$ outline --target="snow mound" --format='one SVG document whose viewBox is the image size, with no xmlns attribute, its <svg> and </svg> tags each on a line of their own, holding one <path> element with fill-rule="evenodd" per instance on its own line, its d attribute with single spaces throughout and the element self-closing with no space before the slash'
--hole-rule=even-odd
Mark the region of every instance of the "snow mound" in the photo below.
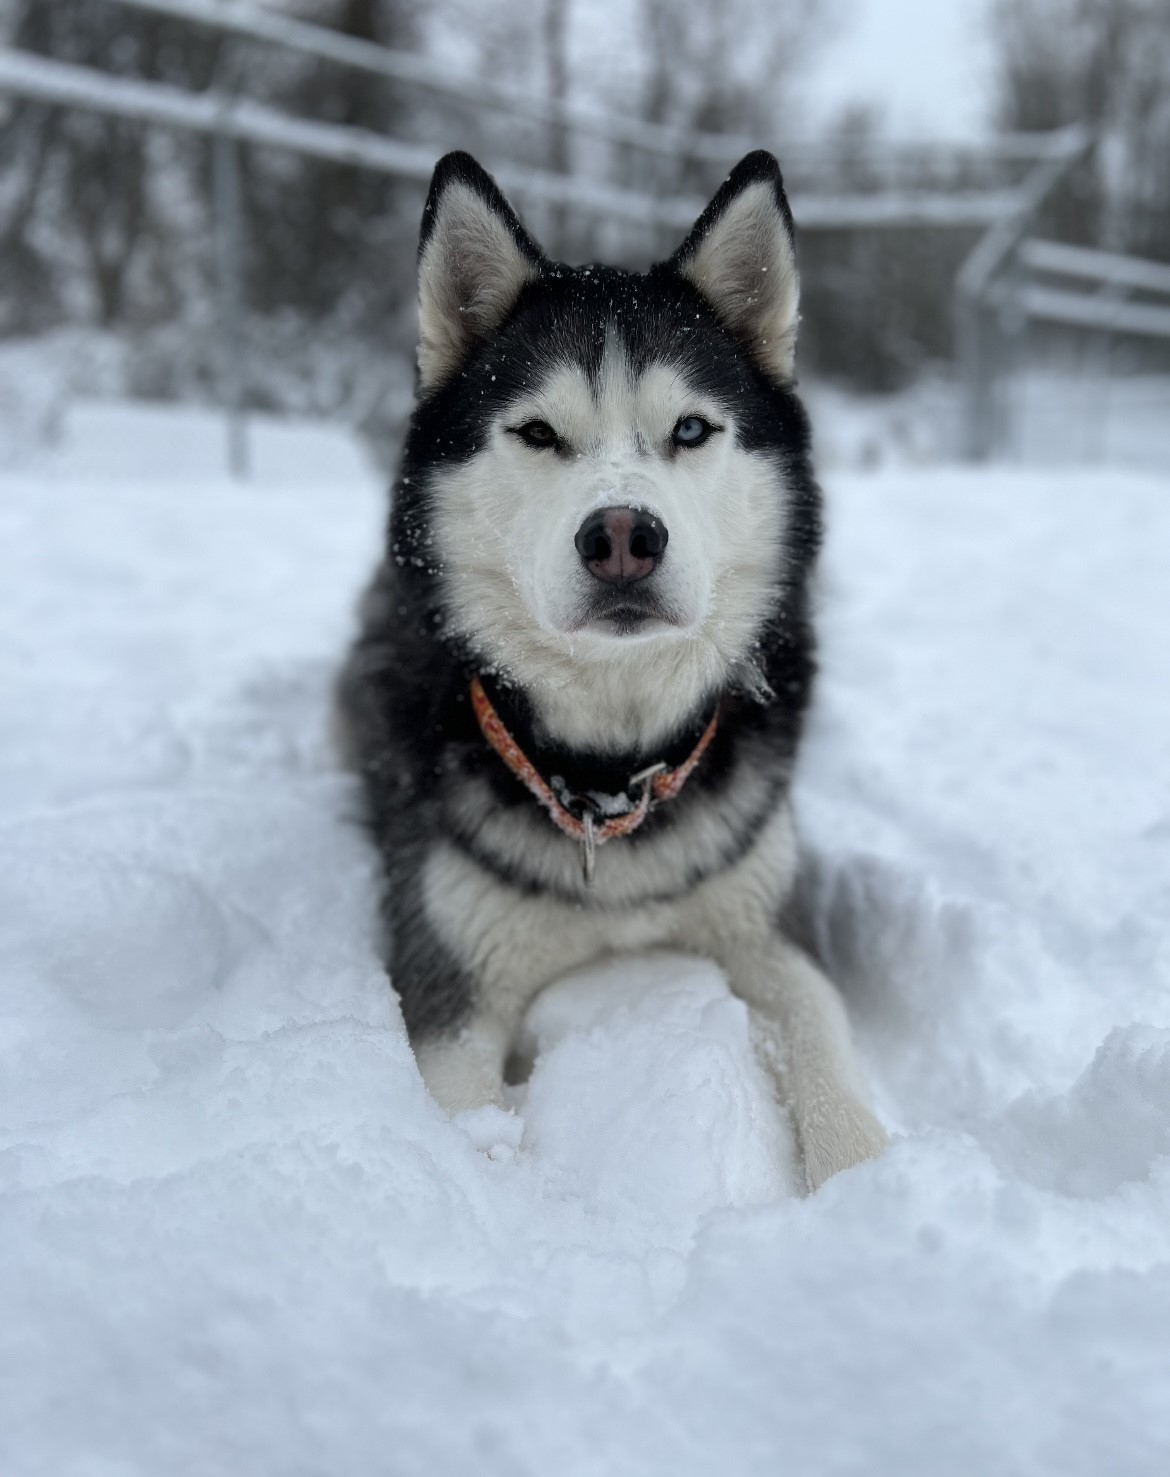
<svg viewBox="0 0 1170 1477">
<path fill-rule="evenodd" d="M 607 961 L 557 984 L 537 1002 L 510 1106 L 446 1120 L 423 1091 L 376 949 L 377 872 L 326 739 L 329 685 L 383 518 L 380 490 L 356 472 L 331 488 L 98 478 L 57 467 L 0 478 L 0 1309 L 0 1470 L 5 1476 L 237 1472 L 294 1474 L 936 1472 L 1164 1473 L 1170 1460 L 1170 946 L 1170 672 L 1166 659 L 1170 483 L 1134 475 L 904 473 L 843 478 L 833 486 L 824 603 L 824 683 L 797 794 L 812 858 L 805 887 L 811 931 L 848 998 L 878 1101 L 896 1136 L 888 1154 L 799 1197 L 789 1127 L 752 1057 L 745 1012 L 709 963 L 667 955 Z"/>
<path fill-rule="evenodd" d="M 704 1213 L 720 1207 L 766 1203 L 793 1192 L 796 1181 L 792 1137 L 752 1051 L 746 1007 L 731 997 L 719 972 L 705 962 L 664 955 L 602 964 L 576 973 L 543 993 L 530 1013 L 529 1026 L 538 1055 L 526 1095 L 527 1142 L 544 1163 L 544 1172 L 567 1191 L 649 1230 L 658 1243 L 686 1250 Z"/>
<path fill-rule="evenodd" d="M 1074 1085 L 1066 1093 L 1047 1098 L 1031 1091 L 1013 1102 L 989 1137 L 997 1161 L 1010 1173 L 1056 1193 L 1105 1200 L 1127 1185 L 1144 1183 L 1161 1163 L 1170 1164 L 1170 1031 L 1132 1026 L 1111 1032 Z"/>
</svg>

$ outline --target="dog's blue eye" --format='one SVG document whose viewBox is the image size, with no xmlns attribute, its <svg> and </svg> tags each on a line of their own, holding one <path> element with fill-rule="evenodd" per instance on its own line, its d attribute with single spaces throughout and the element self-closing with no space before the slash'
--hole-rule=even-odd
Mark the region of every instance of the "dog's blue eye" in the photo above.
<svg viewBox="0 0 1170 1477">
<path fill-rule="evenodd" d="M 548 423 L 541 420 L 532 420 L 514 429 L 514 433 L 529 446 L 536 448 L 554 447 L 558 444 L 559 439 L 555 431 Z"/>
<path fill-rule="evenodd" d="M 675 445 L 693 447 L 700 445 L 708 439 L 714 428 L 701 417 L 690 416 L 680 419 L 675 428 L 672 439 Z"/>
</svg>

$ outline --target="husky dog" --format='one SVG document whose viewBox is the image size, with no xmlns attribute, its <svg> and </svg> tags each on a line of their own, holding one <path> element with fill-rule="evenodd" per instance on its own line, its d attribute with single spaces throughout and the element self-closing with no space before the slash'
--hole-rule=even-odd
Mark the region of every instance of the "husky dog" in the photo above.
<svg viewBox="0 0 1170 1477">
<path fill-rule="evenodd" d="M 735 167 L 675 255 L 643 275 L 598 265 L 572 268 L 546 258 L 488 175 L 467 153 L 451 153 L 437 164 L 425 207 L 419 253 L 418 396 L 394 493 L 386 552 L 361 610 L 361 630 L 340 683 L 339 719 L 347 753 L 362 778 L 368 822 L 385 866 L 389 964 L 424 1081 L 439 1104 L 452 1113 L 499 1101 L 506 1061 L 529 1003 L 554 977 L 607 953 L 669 946 L 716 960 L 752 1013 L 754 1040 L 792 1116 L 809 1186 L 882 1150 L 886 1135 L 866 1104 L 841 1001 L 827 978 L 781 929 L 798 865 L 788 788 L 815 667 L 808 591 L 822 532 L 807 418 L 792 386 L 799 296 L 793 225 L 776 159 L 756 151 Z"/>
</svg>

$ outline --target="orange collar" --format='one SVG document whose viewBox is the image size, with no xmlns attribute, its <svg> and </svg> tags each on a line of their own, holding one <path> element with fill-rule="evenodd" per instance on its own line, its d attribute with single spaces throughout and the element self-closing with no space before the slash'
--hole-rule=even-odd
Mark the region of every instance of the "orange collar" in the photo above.
<svg viewBox="0 0 1170 1477">
<path fill-rule="evenodd" d="M 531 763 L 498 715 L 477 675 L 472 678 L 470 688 L 472 705 L 481 730 L 489 745 L 547 812 L 555 825 L 565 834 L 581 843 L 585 883 L 592 886 L 595 848 L 613 838 L 630 835 L 639 828 L 655 804 L 677 797 L 716 733 L 719 713 L 718 705 L 690 756 L 674 770 L 661 762 L 633 775 L 628 786 L 641 786 L 639 800 L 628 812 L 597 822 L 587 801 L 580 819 L 562 801 Z"/>
</svg>

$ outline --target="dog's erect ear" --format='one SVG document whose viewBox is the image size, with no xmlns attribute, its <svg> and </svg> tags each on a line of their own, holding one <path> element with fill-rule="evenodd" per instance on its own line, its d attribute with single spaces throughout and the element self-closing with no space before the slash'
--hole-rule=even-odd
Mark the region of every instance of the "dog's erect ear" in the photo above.
<svg viewBox="0 0 1170 1477">
<path fill-rule="evenodd" d="M 727 328 L 744 344 L 761 368 L 775 380 L 788 381 L 793 377 L 799 296 L 794 229 L 778 163 L 772 154 L 762 150 L 747 155 L 732 171 L 669 264 L 697 288 Z"/>
<path fill-rule="evenodd" d="M 473 341 L 494 329 L 512 308 L 524 284 L 539 277 L 544 258 L 489 175 L 465 152 L 450 152 L 436 165 L 424 210 L 419 249 L 420 386 L 425 393 L 442 383 L 462 360 Z"/>
</svg>

